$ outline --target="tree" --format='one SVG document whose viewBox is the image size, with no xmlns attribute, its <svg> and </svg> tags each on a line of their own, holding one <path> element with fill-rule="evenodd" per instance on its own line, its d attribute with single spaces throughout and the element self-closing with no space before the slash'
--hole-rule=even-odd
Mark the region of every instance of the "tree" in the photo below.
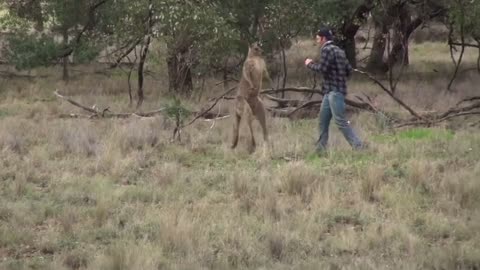
<svg viewBox="0 0 480 270">
<path fill-rule="evenodd" d="M 87 56 L 92 58 L 96 56 L 93 49 L 89 47 L 87 42 L 82 42 L 90 33 L 93 29 L 96 23 L 97 11 L 110 0 L 98 0 L 94 1 L 84 0 L 42 0 L 31 6 L 37 10 L 29 12 L 22 12 L 22 8 L 10 8 L 8 16 L 4 16 L 2 24 L 13 33 L 9 40 L 9 45 L 6 49 L 6 53 L 7 59 L 19 69 L 25 69 L 40 66 L 48 66 L 53 64 L 60 59 L 64 59 L 64 79 L 68 79 L 67 57 L 78 51 L 80 61 Z M 33 31 L 35 25 L 48 25 L 48 28 L 41 32 Z M 62 35 L 62 43 L 57 42 L 58 35 Z M 82 52 L 82 50 L 88 51 L 88 53 Z"/>
<path fill-rule="evenodd" d="M 219 12 L 219 7 L 213 2 L 209 0 L 185 1 L 180 2 L 173 0 L 161 1 L 157 0 L 155 7 L 156 12 L 158 35 L 158 39 L 165 43 L 167 47 L 166 61 L 168 70 L 169 84 L 170 91 L 188 95 L 192 93 L 193 87 L 193 76 L 192 72 L 195 67 L 203 69 L 206 63 L 217 62 L 220 56 L 231 53 L 230 50 L 234 48 L 233 40 L 238 39 L 235 31 L 226 23 L 225 19 Z"/>
<path fill-rule="evenodd" d="M 452 56 L 455 66 L 454 73 L 447 88 L 451 90 L 454 80 L 455 80 L 461 65 L 466 47 L 475 47 L 479 49 L 479 53 L 477 63 L 477 69 L 480 73 L 480 3 L 476 1 L 452 0 L 449 15 L 450 34 L 449 39 L 449 44 L 453 50 L 453 46 L 461 46 L 461 51 L 458 60 L 454 59 L 452 50 Z M 477 45 L 468 44 L 468 39 L 470 38 L 476 41 Z M 460 41 L 455 41 L 455 39 L 460 39 Z"/>
<path fill-rule="evenodd" d="M 306 16 L 310 17 L 309 26 L 310 33 L 315 33 L 320 26 L 328 26 L 334 29 L 337 44 L 345 50 L 348 59 L 352 66 L 356 67 L 356 51 L 355 36 L 360 28 L 365 22 L 370 12 L 374 7 L 374 0 L 347 0 L 343 1 L 335 0 L 328 0 L 322 1 L 312 0 L 308 0 L 308 4 L 310 8 L 306 9 Z"/>
<path fill-rule="evenodd" d="M 367 66 L 368 71 L 382 73 L 388 71 L 396 64 L 407 65 L 409 64 L 408 46 L 410 37 L 417 28 L 423 24 L 437 17 L 446 15 L 447 9 L 442 1 L 427 0 L 423 1 L 405 0 L 380 0 L 374 9 L 372 14 L 375 30 L 374 38 L 371 52 Z M 387 60 L 384 59 L 385 51 L 388 55 Z"/>
</svg>

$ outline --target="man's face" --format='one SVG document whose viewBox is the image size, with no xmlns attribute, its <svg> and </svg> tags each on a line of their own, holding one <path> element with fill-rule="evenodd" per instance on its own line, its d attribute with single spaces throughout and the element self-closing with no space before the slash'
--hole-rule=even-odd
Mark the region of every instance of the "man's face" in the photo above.
<svg viewBox="0 0 480 270">
<path fill-rule="evenodd" d="M 326 38 L 322 36 L 316 35 L 316 42 L 321 46 L 326 42 Z"/>
</svg>

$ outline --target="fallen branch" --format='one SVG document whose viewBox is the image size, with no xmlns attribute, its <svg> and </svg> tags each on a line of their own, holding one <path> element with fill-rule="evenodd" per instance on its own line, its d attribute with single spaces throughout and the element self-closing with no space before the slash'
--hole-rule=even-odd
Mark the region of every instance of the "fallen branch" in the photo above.
<svg viewBox="0 0 480 270">
<path fill-rule="evenodd" d="M 470 112 L 462 112 L 436 119 L 433 119 L 429 121 L 425 121 L 421 120 L 414 121 L 400 122 L 396 125 L 395 124 L 394 128 L 400 128 L 410 126 L 431 126 L 435 124 L 438 124 L 445 121 L 449 120 L 453 118 L 465 116 L 480 115 L 480 111 L 472 111 L 474 112 L 468 111 Z"/>
<path fill-rule="evenodd" d="M 303 87 L 301 88 L 291 88 L 273 89 L 269 89 L 260 91 L 260 94 L 272 94 L 288 92 L 307 93 L 313 94 L 317 94 L 322 95 L 322 91 L 320 90 Z"/>
<path fill-rule="evenodd" d="M 322 102 L 322 100 L 312 101 L 304 103 L 304 104 L 290 112 L 289 112 L 287 116 L 289 117 L 291 116 L 295 113 L 301 110 L 302 109 L 316 105 L 321 104 Z"/>
<path fill-rule="evenodd" d="M 310 94 L 320 94 L 323 98 L 323 92 L 320 90 L 303 87 L 298 88 L 287 88 L 272 90 L 272 89 L 260 91 L 261 94 L 266 94 L 268 98 L 274 101 L 285 102 L 289 103 L 293 105 L 293 104 L 297 103 L 296 106 L 300 103 L 300 101 L 285 99 L 273 98 L 267 94 L 272 94 L 286 92 L 292 92 Z M 373 112 L 377 112 L 378 111 L 375 107 L 368 103 L 364 102 L 357 102 L 351 99 L 345 98 L 345 103 L 348 105 L 356 108 Z M 317 103 L 316 100 L 312 102 Z M 320 101 L 317 102 L 321 103 L 321 99 Z M 300 105 L 305 107 L 304 105 Z"/>
<path fill-rule="evenodd" d="M 162 113 L 166 108 L 161 108 L 153 111 L 147 112 L 122 113 L 113 113 L 107 108 L 101 111 L 96 109 L 95 106 L 89 107 L 85 106 L 74 100 L 64 96 L 58 93 L 57 89 L 54 93 L 57 97 L 68 102 L 69 103 L 86 111 L 91 113 L 93 115 L 87 116 L 90 118 L 98 117 L 107 118 L 127 118 L 132 116 L 143 117 L 153 117 L 154 115 Z M 82 115 L 70 114 L 69 117 L 76 118 L 83 117 Z M 61 117 L 65 117 L 67 115 L 61 115 Z"/>
<path fill-rule="evenodd" d="M 480 100 L 480 96 L 476 96 L 472 97 L 466 98 L 458 102 L 457 105 L 458 106 L 464 103 L 473 101 Z"/>
<path fill-rule="evenodd" d="M 58 93 L 58 90 L 55 90 L 54 93 L 56 96 L 64 100 L 65 100 L 73 105 L 78 107 L 84 110 L 94 114 L 99 114 L 100 112 L 92 108 L 89 108 L 83 105 Z"/>
<path fill-rule="evenodd" d="M 188 123 L 178 128 L 181 129 L 182 129 L 190 125 L 191 125 L 197 120 L 202 117 L 206 114 L 212 109 L 213 109 L 218 102 L 225 96 L 237 89 L 237 86 L 236 86 L 234 87 L 233 87 L 228 90 L 221 95 L 216 98 L 215 99 L 211 106 L 210 106 L 206 109 L 200 113 L 193 119 Z"/>
<path fill-rule="evenodd" d="M 231 115 L 224 115 L 222 116 L 218 116 L 214 118 L 206 118 L 202 121 L 209 122 L 220 120 L 226 119 L 231 117 Z"/>
<path fill-rule="evenodd" d="M 451 108 L 445 112 L 439 115 L 437 118 L 440 119 L 453 115 L 461 113 L 468 112 L 478 109 L 480 109 L 480 102 L 476 102 L 471 105 L 463 107 L 458 107 L 458 106 Z"/>
<path fill-rule="evenodd" d="M 459 107 L 460 104 L 471 101 L 480 100 L 480 97 L 473 97 L 462 100 L 456 106 L 451 108 L 444 112 L 439 113 L 435 112 L 424 115 L 424 119 L 418 120 L 420 119 L 410 119 L 406 121 L 401 121 L 394 127 L 398 128 L 407 126 L 420 125 L 425 125 L 429 126 L 443 122 L 454 118 L 463 116 L 480 115 L 480 102 L 476 102 L 468 106 Z"/>
<path fill-rule="evenodd" d="M 404 102 L 396 96 L 378 80 L 368 73 L 357 69 L 353 70 L 367 77 L 375 83 L 395 101 L 401 106 L 418 119 L 421 119 L 426 120 L 416 112 Z"/>
<path fill-rule="evenodd" d="M 267 94 L 264 96 L 270 100 L 278 103 L 278 107 L 283 108 L 291 106 L 295 107 L 299 105 L 302 102 L 299 100 L 290 99 L 278 98 Z"/>
</svg>

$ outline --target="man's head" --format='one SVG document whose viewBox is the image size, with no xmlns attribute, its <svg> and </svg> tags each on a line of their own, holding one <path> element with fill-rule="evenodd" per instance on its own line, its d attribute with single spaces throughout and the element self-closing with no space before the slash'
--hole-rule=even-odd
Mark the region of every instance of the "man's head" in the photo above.
<svg viewBox="0 0 480 270">
<path fill-rule="evenodd" d="M 316 39 L 317 43 L 321 46 L 327 42 L 328 41 L 333 40 L 334 35 L 333 34 L 332 30 L 326 27 L 324 27 L 317 31 L 316 35 Z"/>
</svg>

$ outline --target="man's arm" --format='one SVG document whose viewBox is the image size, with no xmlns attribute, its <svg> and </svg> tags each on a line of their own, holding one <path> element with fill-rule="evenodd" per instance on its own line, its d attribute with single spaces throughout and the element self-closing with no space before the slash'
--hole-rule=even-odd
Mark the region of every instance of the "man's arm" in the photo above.
<svg viewBox="0 0 480 270">
<path fill-rule="evenodd" d="M 333 51 L 328 48 L 324 48 L 321 53 L 320 61 L 319 63 L 315 63 L 311 61 L 307 63 L 307 67 L 317 72 L 326 73 L 331 62 L 333 57 Z"/>
</svg>

